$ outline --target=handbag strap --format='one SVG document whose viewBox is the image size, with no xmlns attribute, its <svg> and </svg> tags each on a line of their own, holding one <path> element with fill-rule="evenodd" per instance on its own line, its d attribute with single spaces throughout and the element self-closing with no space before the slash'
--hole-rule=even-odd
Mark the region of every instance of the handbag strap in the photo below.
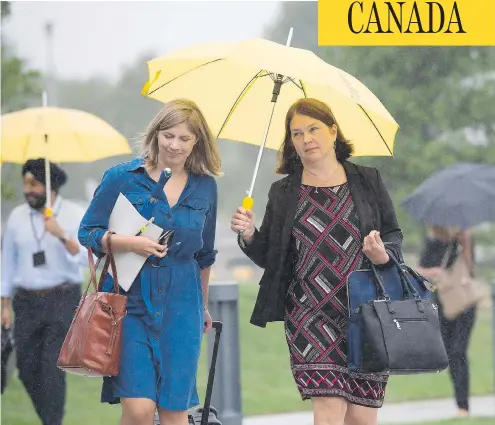
<svg viewBox="0 0 495 425">
<path fill-rule="evenodd" d="M 112 231 L 109 235 L 108 242 L 109 254 L 110 262 L 112 270 L 114 285 L 114 290 L 116 294 L 119 294 L 119 289 L 118 276 L 115 261 L 114 255 L 113 253 L 111 244 L 110 239 L 111 234 L 116 234 Z"/>
<path fill-rule="evenodd" d="M 441 266 L 441 268 L 446 269 L 447 267 L 447 265 L 452 253 L 454 244 L 451 242 L 449 242 L 446 250 L 442 259 Z"/>
<path fill-rule="evenodd" d="M 400 263 L 389 249 L 385 248 L 388 255 L 397 270 L 401 284 L 404 296 L 411 295 L 415 300 L 420 300 L 421 298 L 418 292 L 412 283 L 411 283 L 402 267 L 401 263 Z M 385 287 L 381 277 L 374 264 L 370 260 L 371 267 L 376 281 L 378 285 L 378 290 L 382 292 L 382 297 L 386 300 L 390 300 L 389 294 L 385 291 Z"/>
<path fill-rule="evenodd" d="M 114 290 L 115 294 L 119 294 L 119 289 L 118 278 L 114 256 L 112 248 L 111 240 L 112 236 L 116 232 L 108 232 L 107 241 L 107 248 L 108 252 L 106 258 L 102 271 L 98 285 L 96 288 L 97 292 L 100 289 L 108 272 L 109 265 L 111 266 L 113 278 Z"/>
<path fill-rule="evenodd" d="M 101 287 L 108 272 L 109 265 L 111 266 L 113 275 L 114 285 L 114 289 L 115 293 L 119 294 L 119 288 L 117 272 L 112 247 L 111 240 L 112 234 L 116 234 L 113 232 L 109 232 L 107 238 L 107 244 L 108 252 L 106 256 L 105 261 L 100 277 L 98 284 L 97 282 L 96 275 L 96 271 L 103 257 L 99 258 L 95 266 L 92 248 L 90 246 L 88 249 L 88 258 L 90 273 L 90 280 L 85 290 L 83 295 L 83 299 L 85 298 L 88 292 L 90 286 L 93 286 L 94 291 L 98 292 Z"/>
<path fill-rule="evenodd" d="M 95 292 L 98 292 L 99 287 L 107 273 L 108 269 L 108 263 L 110 262 L 112 267 L 112 271 L 114 276 L 114 287 L 115 293 L 119 293 L 118 279 L 116 269 L 114 258 L 111 245 L 111 236 L 115 232 L 110 232 L 107 238 L 108 250 L 109 252 L 106 259 L 102 273 L 100 277 L 100 281 L 97 286 L 96 279 L 96 271 L 98 266 L 100 262 L 103 257 L 100 257 L 95 265 L 93 254 L 91 247 L 88 248 L 88 258 L 90 273 L 90 279 L 82 297 L 81 298 L 80 304 L 76 310 L 75 314 L 73 318 L 73 323 L 77 318 L 81 309 L 80 307 L 84 304 L 90 286 L 93 285 Z"/>
<path fill-rule="evenodd" d="M 395 265 L 398 271 L 402 284 L 402 285 L 406 292 L 413 296 L 416 300 L 420 300 L 421 298 L 418 292 L 407 276 L 404 270 L 401 265 L 398 261 L 394 256 L 389 254 L 389 256 L 391 260 Z"/>
<path fill-rule="evenodd" d="M 90 286 L 92 285 L 96 292 L 97 289 L 96 282 L 96 270 L 98 266 L 100 260 L 99 258 L 98 262 L 96 266 L 95 265 L 92 248 L 90 246 L 87 251 L 88 253 L 88 259 L 90 274 L 90 278 L 83 295 L 82 299 L 84 300 L 87 295 Z"/>
<path fill-rule="evenodd" d="M 380 275 L 376 269 L 375 265 L 370 261 L 371 268 L 374 275 L 375 280 L 377 287 L 377 294 L 379 298 L 381 292 L 381 297 L 386 300 L 390 300 L 390 296 L 389 295 L 386 291 L 382 279 Z"/>
<path fill-rule="evenodd" d="M 389 256 L 391 260 L 394 264 L 398 272 L 401 283 L 403 290 L 404 295 L 409 295 L 413 297 L 418 309 L 422 313 L 424 313 L 424 308 L 421 297 L 418 292 L 414 286 L 410 281 L 407 276 L 402 266 L 396 258 L 388 252 Z M 387 308 L 391 314 L 395 314 L 395 308 L 391 304 L 390 299 L 386 299 L 387 303 Z"/>
</svg>

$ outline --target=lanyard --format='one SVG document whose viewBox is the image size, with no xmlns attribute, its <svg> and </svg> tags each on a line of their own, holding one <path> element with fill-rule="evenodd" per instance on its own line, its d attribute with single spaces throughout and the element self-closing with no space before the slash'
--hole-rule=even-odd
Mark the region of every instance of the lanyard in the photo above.
<svg viewBox="0 0 495 425">
<path fill-rule="evenodd" d="M 38 250 L 41 251 L 41 243 L 46 233 L 46 228 L 44 229 L 42 234 L 40 235 L 42 236 L 38 236 L 35 226 L 33 216 L 34 214 L 32 210 L 30 213 L 30 219 L 33 235 L 36 241 L 38 246 Z M 56 217 L 60 211 L 62 202 L 60 202 L 60 204 L 56 212 L 54 212 L 54 217 Z"/>
<path fill-rule="evenodd" d="M 30 216 L 30 220 L 34 238 L 36 239 L 38 247 L 38 250 L 41 250 L 41 242 L 46 233 L 46 229 L 45 229 L 40 237 L 38 235 L 35 228 L 33 217 L 33 213 L 31 212 Z"/>
</svg>

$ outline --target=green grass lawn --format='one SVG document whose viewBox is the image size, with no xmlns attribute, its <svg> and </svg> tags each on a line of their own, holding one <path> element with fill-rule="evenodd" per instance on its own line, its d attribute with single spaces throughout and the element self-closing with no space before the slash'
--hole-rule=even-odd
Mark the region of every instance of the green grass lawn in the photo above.
<svg viewBox="0 0 495 425">
<path fill-rule="evenodd" d="M 249 319 L 257 290 L 257 285 L 242 285 L 240 304 L 242 401 L 244 415 L 251 415 L 305 410 L 310 408 L 309 402 L 301 402 L 290 372 L 288 355 L 282 323 L 269 324 L 264 330 L 249 324 Z M 107 425 L 116 424 L 120 413 L 120 407 L 99 404 L 101 381 L 97 379 L 68 376 L 68 396 L 66 425 Z M 486 313 L 481 313 L 474 332 L 470 350 L 472 395 L 487 394 L 493 392 L 493 360 L 490 316 Z M 452 391 L 447 372 L 438 374 L 392 377 L 387 388 L 387 402 L 446 397 L 452 397 Z M 18 380 L 13 378 L 2 398 L 2 425 L 38 425 L 37 420 L 30 402 Z M 204 395 L 206 372 L 206 359 L 203 355 L 198 379 L 200 396 Z M 462 422 L 463 425 L 481 425 L 489 422 Z M 456 425 L 460 421 L 440 423 L 444 425 Z"/>
</svg>

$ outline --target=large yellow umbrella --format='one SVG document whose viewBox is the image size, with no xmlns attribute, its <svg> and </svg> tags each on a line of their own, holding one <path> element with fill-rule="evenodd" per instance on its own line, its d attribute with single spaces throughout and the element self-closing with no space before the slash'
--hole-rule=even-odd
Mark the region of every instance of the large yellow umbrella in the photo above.
<svg viewBox="0 0 495 425">
<path fill-rule="evenodd" d="M 132 153 L 126 138 L 109 124 L 95 115 L 79 110 L 50 107 L 39 107 L 21 110 L 3 115 L 1 122 L 1 162 L 24 163 L 29 159 L 41 157 L 46 157 L 47 182 L 46 186 L 50 188 L 49 160 L 53 162 L 90 162 L 112 156 Z M 47 215 L 51 212 L 50 196 L 47 196 Z"/>
<path fill-rule="evenodd" d="M 253 39 L 241 42 L 217 42 L 196 44 L 148 61 L 149 79 L 141 92 L 147 96 L 163 102 L 180 97 L 189 98 L 197 103 L 217 137 L 260 146 L 258 158 L 250 187 L 244 205 L 252 208 L 252 192 L 262 153 L 264 147 L 278 150 L 283 139 L 285 116 L 290 105 L 300 98 L 313 97 L 325 102 L 330 106 L 343 133 L 353 143 L 356 156 L 385 156 L 393 154 L 394 140 L 399 126 L 377 97 L 363 84 L 354 77 L 342 70 L 326 63 L 311 51 L 289 47 L 292 34 L 292 28 L 286 46 L 263 39 Z"/>
</svg>

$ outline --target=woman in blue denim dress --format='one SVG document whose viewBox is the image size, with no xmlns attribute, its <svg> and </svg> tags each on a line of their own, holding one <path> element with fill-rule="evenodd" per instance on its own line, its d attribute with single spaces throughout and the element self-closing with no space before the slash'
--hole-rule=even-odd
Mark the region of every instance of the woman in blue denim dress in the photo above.
<svg viewBox="0 0 495 425">
<path fill-rule="evenodd" d="M 154 223 L 162 228 L 176 230 L 171 246 L 163 246 L 148 237 L 112 235 L 113 252 L 132 252 L 148 258 L 128 292 L 122 291 L 128 298 L 127 314 L 123 322 L 123 335 L 120 373 L 117 377 L 104 378 L 101 402 L 122 403 L 121 425 L 151 425 L 157 408 L 161 423 L 169 425 L 187 425 L 187 410 L 199 403 L 196 387 L 196 377 L 202 334 L 211 329 L 211 318 L 206 308 L 210 270 L 216 256 L 214 246 L 217 209 L 217 186 L 214 177 L 220 174 L 220 160 L 215 140 L 201 112 L 193 102 L 182 99 L 168 102 L 150 123 L 142 140 L 140 156 L 132 161 L 120 164 L 107 170 L 80 225 L 79 238 L 82 245 L 89 247 L 99 256 L 106 252 L 109 217 L 119 194 L 123 193 L 145 219 L 154 218 Z M 164 172 L 165 167 L 171 169 L 173 175 L 169 179 Z M 111 281 L 106 281 L 103 290 L 111 290 Z"/>
</svg>

